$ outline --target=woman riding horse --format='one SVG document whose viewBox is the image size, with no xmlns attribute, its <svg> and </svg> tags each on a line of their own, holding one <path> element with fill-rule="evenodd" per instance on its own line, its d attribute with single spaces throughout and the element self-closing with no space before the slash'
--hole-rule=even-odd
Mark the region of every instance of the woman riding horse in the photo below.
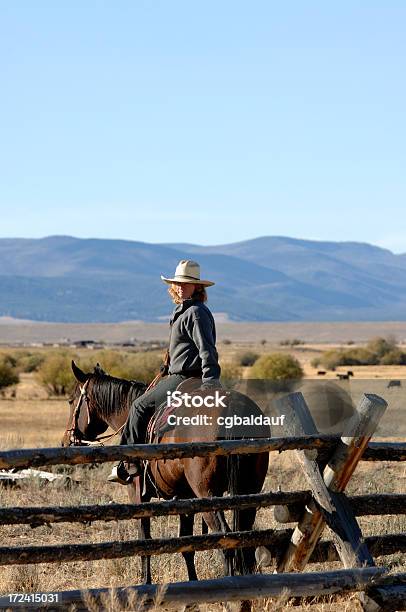
<svg viewBox="0 0 406 612">
<path fill-rule="evenodd" d="M 191 260 L 180 260 L 173 278 L 167 278 L 161 275 L 161 279 L 170 286 L 168 291 L 176 306 L 170 320 L 170 335 L 168 355 L 161 380 L 148 391 L 134 401 L 121 436 L 120 445 L 144 443 L 148 424 L 156 409 L 166 401 L 168 392 L 174 391 L 180 383 L 189 378 L 201 378 L 203 389 L 220 387 L 220 367 L 218 361 L 218 354 L 215 346 L 216 338 L 215 322 L 212 314 L 204 302 L 207 300 L 206 287 L 214 285 L 212 281 L 200 279 L 200 264 Z M 108 479 L 113 482 L 128 485 L 141 470 L 140 463 L 135 461 L 131 465 L 121 462 L 114 467 Z"/>
</svg>

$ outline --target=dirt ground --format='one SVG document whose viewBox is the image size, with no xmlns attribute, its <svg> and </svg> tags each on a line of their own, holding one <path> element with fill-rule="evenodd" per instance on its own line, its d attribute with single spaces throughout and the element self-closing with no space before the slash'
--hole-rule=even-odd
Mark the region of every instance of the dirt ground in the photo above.
<svg viewBox="0 0 406 612">
<path fill-rule="evenodd" d="M 138 557 L 111 560 L 2 567 L 0 575 L 0 593 L 56 591 L 80 588 L 113 587 L 140 583 L 140 563 Z M 67 421 L 68 407 L 66 399 L 50 399 L 31 375 L 23 375 L 14 398 L 0 399 L 1 436 L 0 445 L 2 450 L 12 448 L 58 446 Z M 67 474 L 79 484 L 68 489 L 59 484 L 43 484 L 33 479 L 13 488 L 0 487 L 0 506 L 28 506 L 128 503 L 127 488 L 107 483 L 106 477 L 110 469 L 109 463 L 92 468 L 88 466 L 59 467 L 54 470 Z M 115 540 L 137 539 L 136 521 L 103 522 L 86 525 L 65 523 L 35 528 L 23 525 L 0 527 L 0 545 L 17 546 L 45 544 L 99 542 Z M 359 465 L 348 487 L 349 494 L 380 492 L 406 492 L 406 469 L 404 464 L 363 462 Z M 308 489 L 297 465 L 293 452 L 279 454 L 271 453 L 269 470 L 264 491 Z M 188 579 L 181 555 L 152 557 L 153 581 L 162 583 Z M 360 522 L 364 535 L 406 532 L 406 516 L 385 516 L 381 517 L 361 517 Z M 385 391 L 385 379 L 396 377 L 400 379 L 406 378 L 402 368 L 352 368 L 362 391 L 369 391 L 373 380 Z M 196 553 L 197 572 L 200 578 L 212 578 L 222 576 L 222 567 L 217 551 Z M 304 366 L 308 381 L 318 376 L 309 361 L 324 348 L 320 345 L 307 345 L 285 349 L 294 352 Z M 152 521 L 153 536 L 170 537 L 177 533 L 177 517 L 162 517 Z M 351 611 L 359 609 L 355 596 L 348 596 L 338 601 L 319 604 L 308 609 Z M 392 394 L 386 417 L 388 423 L 405 423 L 404 402 Z M 376 560 L 379 565 L 387 565 L 393 572 L 406 571 L 406 554 L 396 554 Z M 256 525 L 262 528 L 277 528 L 272 509 L 259 509 Z M 256 604 L 256 610 L 281 610 L 287 607 L 286 599 L 279 601 L 261 601 Z M 220 347 L 224 357 L 228 359 L 242 348 L 237 343 Z M 330 563 L 322 566 L 312 565 L 309 569 L 339 569 L 340 563 Z M 211 612 L 223 609 L 219 604 L 201 608 Z M 254 345 L 257 351 L 266 350 L 262 345 Z M 200 518 L 196 522 L 200 532 Z M 274 567 L 266 569 L 271 573 Z"/>
<path fill-rule="evenodd" d="M 389 321 L 357 322 L 231 322 L 221 313 L 214 313 L 217 324 L 218 341 L 227 339 L 233 342 L 245 342 L 249 338 L 251 342 L 258 343 L 264 340 L 271 345 L 287 339 L 297 338 L 309 343 L 332 344 L 330 343 L 365 342 L 375 336 L 394 336 L 399 343 L 406 342 L 406 321 L 394 322 Z M 99 342 L 118 343 L 133 341 L 168 341 L 168 322 L 148 323 L 140 321 L 130 321 L 112 324 L 108 323 L 83 324 L 36 322 L 0 317 L 0 344 L 9 344 L 18 342 L 33 343 L 57 343 L 63 341 L 91 340 Z"/>
</svg>

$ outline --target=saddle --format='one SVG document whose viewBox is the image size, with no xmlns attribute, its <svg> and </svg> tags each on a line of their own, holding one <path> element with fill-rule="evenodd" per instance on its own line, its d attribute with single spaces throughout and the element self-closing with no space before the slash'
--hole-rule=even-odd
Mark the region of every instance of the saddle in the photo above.
<svg viewBox="0 0 406 612">
<path fill-rule="evenodd" d="M 172 414 L 174 414 L 177 408 L 173 406 L 167 406 L 166 402 L 165 402 L 159 406 L 151 418 L 148 424 L 146 436 L 146 444 L 158 443 L 166 432 L 175 428 L 175 425 L 168 425 L 168 417 Z M 201 386 L 201 378 L 188 378 L 180 383 L 175 390 L 184 393 L 191 393 L 196 390 Z"/>
</svg>

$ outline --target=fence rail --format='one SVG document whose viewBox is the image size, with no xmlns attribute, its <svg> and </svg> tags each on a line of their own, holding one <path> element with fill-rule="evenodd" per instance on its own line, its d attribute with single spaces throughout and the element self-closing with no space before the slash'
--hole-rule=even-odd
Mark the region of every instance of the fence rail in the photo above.
<svg viewBox="0 0 406 612">
<path fill-rule="evenodd" d="M 376 585 L 383 594 L 385 590 L 385 568 L 375 568 L 349 569 L 315 573 L 241 576 L 228 577 L 217 579 L 172 583 L 164 585 L 146 585 L 115 589 L 91 589 L 84 593 L 78 590 L 58 593 L 58 603 L 52 605 L 52 609 L 69 609 L 74 604 L 77 611 L 88 610 L 84 602 L 92 601 L 92 608 L 100 609 L 107 608 L 109 604 L 128 606 L 139 609 L 147 609 L 149 603 L 155 609 L 169 609 L 178 610 L 192 601 L 197 604 L 212 603 L 223 601 L 238 601 L 242 599 L 274 598 L 282 596 L 286 599 L 295 598 L 333 595 L 337 593 L 358 591 Z M 8 601 L 4 596 L 0 601 L 0 606 L 7 606 Z M 401 582 L 405 574 L 392 577 Z M 25 602 L 21 609 L 29 609 L 30 605 Z M 35 609 L 41 608 L 39 604 L 35 604 Z M 18 608 L 18 604 L 14 604 L 12 608 Z"/>
<path fill-rule="evenodd" d="M 346 445 L 357 454 L 355 461 L 406 461 L 406 442 L 370 442 L 363 454 L 352 436 L 345 438 L 315 435 L 292 435 L 292 437 L 157 445 L 25 449 L 0 452 L 0 470 L 63 464 L 77 465 L 135 458 L 147 460 L 184 458 L 198 456 L 221 456 L 269 452 L 318 450 L 318 453 L 302 453 L 304 467 L 316 472 L 316 454 L 319 459 L 328 453 L 342 452 Z M 386 577 L 387 568 L 359 567 L 340 571 L 303 574 L 253 575 L 166 585 L 153 585 L 129 587 L 133 594 L 151 600 L 158 595 L 168 608 L 179 609 L 180 604 L 227 601 L 279 596 L 286 591 L 290 597 L 314 596 L 362 590 L 373 594 L 374 600 L 382 603 L 382 610 L 406 609 L 406 574 Z M 320 490 L 310 484 L 312 491 L 277 492 L 214 498 L 163 501 L 138 504 L 120 504 L 97 506 L 0 508 L 0 525 L 28 524 L 33 527 L 51 523 L 107 521 L 196 513 L 239 508 L 275 506 L 281 519 L 298 521 L 309 504 L 325 517 Z M 0 565 L 65 562 L 118 558 L 136 555 L 147 556 L 216 549 L 231 549 L 249 547 L 263 547 L 276 552 L 278 564 L 295 537 L 293 529 L 268 529 L 223 533 L 214 533 L 181 537 L 51 546 L 0 547 Z M 345 498 L 352 515 L 406 514 L 406 494 L 375 494 Z M 406 552 L 406 533 L 364 537 L 362 542 L 374 557 Z M 309 553 L 309 562 L 316 563 L 344 560 L 337 542 L 337 533 L 333 532 L 333 540 L 319 541 Z M 60 609 L 68 609 L 74 602 L 82 611 L 83 594 L 78 591 L 60 593 Z M 109 593 L 109 589 L 91 589 L 88 594 L 96 601 Z M 119 589 L 116 594 L 119 600 L 127 597 L 128 589 Z M 368 437 L 358 431 L 358 438 L 366 445 Z M 344 496 L 332 496 L 335 505 Z M 377 403 L 375 396 L 368 396 L 367 401 Z M 30 607 L 24 602 L 24 610 Z"/>
<path fill-rule="evenodd" d="M 244 440 L 224 440 L 212 442 L 191 442 L 172 444 L 150 444 L 119 446 L 95 446 L 85 447 L 25 449 L 11 450 L 0 452 L 0 469 L 39 467 L 47 465 L 73 465 L 116 461 L 127 458 L 147 460 L 184 458 L 212 456 L 224 456 L 236 454 L 248 454 L 266 452 L 294 450 L 328 450 L 340 441 L 340 436 L 295 436 L 296 437 L 254 439 Z M 380 442 L 370 443 L 363 455 L 362 460 L 373 461 L 406 461 L 406 443 Z"/>
<path fill-rule="evenodd" d="M 102 505 L 42 507 L 18 507 L 0 508 L 0 525 L 25 524 L 35 527 L 48 524 L 66 522 L 75 522 L 88 523 L 96 521 L 106 521 L 134 519 L 173 515 L 201 513 L 209 511 L 239 509 L 254 507 L 260 508 L 272 506 L 278 507 L 278 516 L 276 517 L 279 522 L 295 522 L 302 509 L 312 498 L 311 491 L 294 491 L 292 492 L 280 492 L 193 499 L 183 499 L 166 501 L 146 502 L 139 504 L 112 504 Z M 356 516 L 406 514 L 406 495 L 400 494 L 373 494 L 348 497 L 348 500 Z"/>
<path fill-rule="evenodd" d="M 215 533 L 200 535 L 140 540 L 117 541 L 88 544 L 56 545 L 45 546 L 0 547 L 0 565 L 18 565 L 30 563 L 48 563 L 119 558 L 137 555 L 148 556 L 215 549 L 229 549 L 265 546 L 274 550 L 283 550 L 289 542 L 292 534 L 292 529 L 280 530 L 269 529 L 237 532 Z M 406 552 L 406 534 L 387 534 L 380 536 L 371 536 L 363 539 L 376 557 L 401 552 Z M 310 559 L 313 563 L 339 560 L 335 544 L 331 541 L 321 541 L 317 545 Z"/>
</svg>

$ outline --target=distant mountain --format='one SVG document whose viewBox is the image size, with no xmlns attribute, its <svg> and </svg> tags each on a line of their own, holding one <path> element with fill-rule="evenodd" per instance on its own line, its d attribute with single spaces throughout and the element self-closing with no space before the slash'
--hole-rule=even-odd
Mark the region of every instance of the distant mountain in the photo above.
<svg viewBox="0 0 406 612">
<path fill-rule="evenodd" d="M 203 276 L 215 281 L 216 285 L 209 289 L 210 306 L 214 312 L 226 313 L 231 320 L 273 321 L 406 320 L 406 254 L 396 255 L 388 250 L 364 243 L 346 242 L 321 242 L 279 237 L 263 237 L 236 243 L 214 246 L 202 246 L 190 244 L 155 244 L 117 240 L 82 239 L 66 236 L 52 236 L 42 239 L 0 239 L 0 315 L 33 320 L 70 322 L 110 322 L 139 319 L 151 321 L 163 319 L 171 310 L 165 286 L 160 280 L 160 274 L 172 274 L 179 259 L 192 258 L 199 260 Z"/>
</svg>

